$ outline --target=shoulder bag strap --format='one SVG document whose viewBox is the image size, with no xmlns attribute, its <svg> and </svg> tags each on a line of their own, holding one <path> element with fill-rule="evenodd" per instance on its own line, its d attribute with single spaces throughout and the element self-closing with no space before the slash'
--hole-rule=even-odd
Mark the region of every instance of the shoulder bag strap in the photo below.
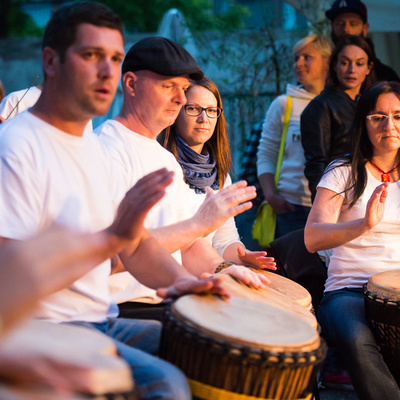
<svg viewBox="0 0 400 400">
<path fill-rule="evenodd" d="M 279 152 L 276 169 L 275 178 L 275 186 L 277 187 L 279 179 L 284 149 L 286 140 L 286 136 L 291 113 L 292 105 L 292 98 L 291 96 L 287 96 L 287 101 L 285 113 L 284 117 L 282 134 Z"/>
</svg>

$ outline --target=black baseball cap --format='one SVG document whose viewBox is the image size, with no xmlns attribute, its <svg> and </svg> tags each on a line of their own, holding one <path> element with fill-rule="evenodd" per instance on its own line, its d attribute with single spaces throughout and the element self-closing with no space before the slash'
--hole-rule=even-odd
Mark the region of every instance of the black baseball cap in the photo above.
<svg viewBox="0 0 400 400">
<path fill-rule="evenodd" d="M 161 75 L 172 76 L 176 76 L 189 75 L 189 78 L 196 81 L 200 80 L 204 77 L 204 73 L 191 55 L 181 46 L 173 41 L 163 37 L 148 37 L 134 44 L 127 53 L 122 65 L 122 75 L 129 71 L 149 70 Z"/>
<path fill-rule="evenodd" d="M 328 19 L 332 21 L 340 14 L 347 13 L 354 13 L 359 15 L 366 24 L 367 20 L 367 9 L 364 3 L 359 0 L 336 0 L 332 5 L 331 9 L 327 10 L 325 14 Z"/>
</svg>

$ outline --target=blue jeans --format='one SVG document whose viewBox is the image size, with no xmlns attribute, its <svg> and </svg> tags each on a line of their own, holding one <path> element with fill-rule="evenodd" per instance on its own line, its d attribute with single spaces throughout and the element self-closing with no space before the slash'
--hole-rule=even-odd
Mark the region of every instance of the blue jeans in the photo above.
<svg viewBox="0 0 400 400">
<path fill-rule="evenodd" d="M 175 400 L 191 400 L 191 393 L 187 381 L 183 373 L 171 364 L 150 354 L 157 354 L 160 342 L 161 324 L 157 321 L 127 319 L 121 318 L 111 319 L 107 323 L 97 324 L 86 322 L 71 322 L 71 324 L 82 326 L 91 329 L 97 329 L 113 339 L 121 356 L 128 364 L 131 368 L 135 383 L 140 399 Z"/>
<path fill-rule="evenodd" d="M 328 342 L 336 347 L 345 363 L 357 395 L 361 400 L 400 400 L 400 391 L 397 384 L 384 361 L 369 325 L 365 317 L 364 299 L 361 289 L 349 289 L 345 288 L 326 293 L 319 306 L 318 313 L 318 320 L 322 329 L 322 334 Z"/>
<path fill-rule="evenodd" d="M 311 208 L 304 206 L 292 204 L 295 208 L 294 211 L 289 211 L 285 213 L 276 215 L 276 224 L 275 239 L 284 236 L 289 233 L 296 230 L 304 228 Z"/>
</svg>

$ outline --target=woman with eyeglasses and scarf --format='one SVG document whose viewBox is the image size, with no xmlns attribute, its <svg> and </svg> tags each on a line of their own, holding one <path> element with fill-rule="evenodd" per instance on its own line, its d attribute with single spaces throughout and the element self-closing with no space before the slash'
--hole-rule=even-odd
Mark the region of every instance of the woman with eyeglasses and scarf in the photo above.
<svg viewBox="0 0 400 400">
<path fill-rule="evenodd" d="M 218 88 L 210 79 L 205 77 L 200 81 L 193 81 L 186 94 L 187 102 L 183 107 L 175 123 L 161 134 L 158 139 L 163 146 L 173 153 L 182 167 L 185 181 L 190 189 L 189 194 L 194 213 L 202 203 L 209 190 L 217 191 L 233 183 L 228 173 L 231 166 L 231 156 L 221 98 Z M 258 268 L 276 269 L 273 258 L 267 256 L 265 251 L 254 252 L 247 250 L 240 240 L 233 216 L 221 227 L 208 237 L 213 246 L 224 260 L 242 265 L 246 265 Z"/>
</svg>

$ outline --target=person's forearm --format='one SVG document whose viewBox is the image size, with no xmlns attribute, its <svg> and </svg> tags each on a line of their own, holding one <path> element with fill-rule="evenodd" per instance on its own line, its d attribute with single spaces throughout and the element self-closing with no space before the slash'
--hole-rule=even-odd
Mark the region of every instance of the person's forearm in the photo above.
<svg viewBox="0 0 400 400">
<path fill-rule="evenodd" d="M 171 252 L 190 246 L 196 240 L 205 237 L 219 228 L 229 219 L 251 208 L 251 200 L 256 197 L 256 192 L 254 186 L 247 187 L 247 183 L 242 180 L 215 193 L 210 188 L 206 188 L 207 191 L 206 198 L 197 211 L 191 218 L 175 224 L 150 230 L 153 236 L 159 241 L 164 248 Z"/>
<path fill-rule="evenodd" d="M 224 261 L 213 248 L 209 242 L 205 239 L 199 239 L 194 242 L 192 246 L 182 251 L 182 261 L 185 268 L 192 274 L 197 277 L 201 277 L 202 273 L 208 273 L 213 274 L 220 263 Z"/>
<path fill-rule="evenodd" d="M 225 249 L 223 255 L 224 260 L 232 262 L 242 265 L 243 264 L 238 255 L 238 247 L 242 247 L 245 251 L 245 246 L 240 241 L 229 244 Z"/>
<path fill-rule="evenodd" d="M 309 252 L 312 253 L 322 250 L 334 248 L 345 244 L 357 238 L 368 230 L 365 225 L 363 218 L 343 223 L 307 223 L 305 228 L 304 237 L 306 247 Z"/>
<path fill-rule="evenodd" d="M 175 224 L 153 229 L 149 229 L 149 231 L 154 238 L 156 238 L 163 248 L 167 250 L 170 254 L 181 249 L 189 247 L 198 239 L 207 235 L 208 233 L 201 224 L 196 224 L 193 219 L 188 219 Z"/>
</svg>

